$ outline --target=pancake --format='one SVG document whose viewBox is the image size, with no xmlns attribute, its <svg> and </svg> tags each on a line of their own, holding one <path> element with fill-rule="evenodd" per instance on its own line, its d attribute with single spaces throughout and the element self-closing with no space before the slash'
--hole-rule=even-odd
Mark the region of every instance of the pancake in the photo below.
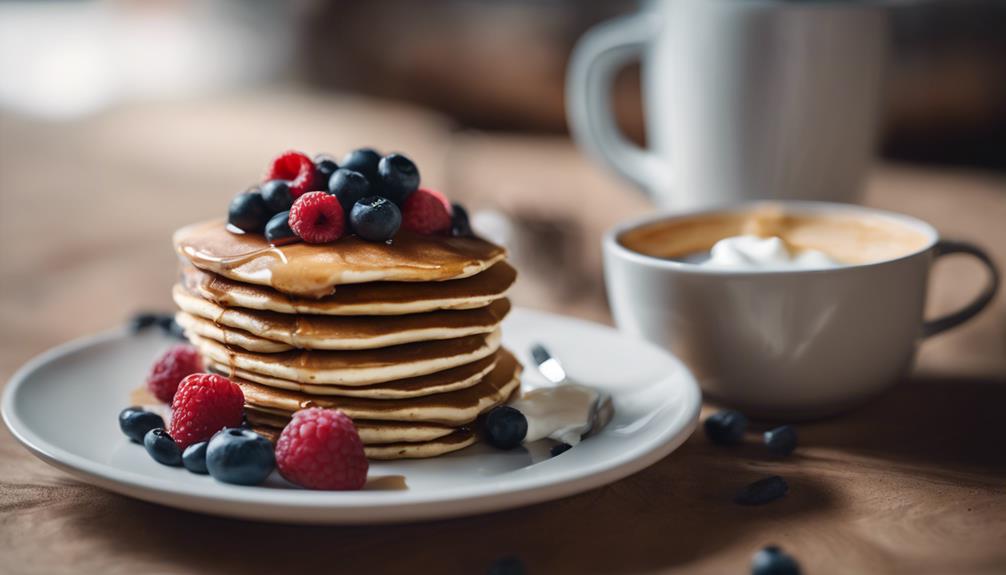
<svg viewBox="0 0 1006 575">
<path fill-rule="evenodd" d="M 333 384 L 351 386 L 368 385 L 425 375 L 463 365 L 492 355 L 500 346 L 501 336 L 498 330 L 490 334 L 468 336 L 457 339 L 410 343 L 386 348 L 342 351 L 298 350 L 267 354 L 250 352 L 187 331 L 188 338 L 208 360 L 226 366 L 276 378 L 311 384 Z"/>
<path fill-rule="evenodd" d="M 208 320 L 190 315 L 184 312 L 176 312 L 175 321 L 185 330 L 186 334 L 191 334 L 217 341 L 226 345 L 239 347 L 245 350 L 260 353 L 277 353 L 294 349 L 293 347 L 287 344 L 258 337 L 246 332 L 222 327 Z"/>
<path fill-rule="evenodd" d="M 456 428 L 439 424 L 354 420 L 354 424 L 364 444 L 411 443 L 430 441 L 446 436 L 454 432 Z M 245 417 L 252 426 L 259 425 L 272 427 L 281 430 L 290 422 L 290 414 L 278 414 L 252 406 L 246 406 Z"/>
<path fill-rule="evenodd" d="M 452 280 L 469 277 L 484 271 L 505 257 L 505 249 L 478 238 L 422 235 L 400 230 L 390 245 L 382 242 L 369 242 L 356 236 L 347 236 L 329 244 L 296 243 L 277 247 L 270 246 L 262 234 L 238 234 L 228 231 L 223 220 L 219 219 L 187 226 L 175 232 L 173 240 L 176 251 L 196 267 L 244 283 L 267 286 L 287 294 L 304 297 L 317 298 L 332 295 L 337 285 L 382 281 L 405 282 L 422 282 Z"/>
<path fill-rule="evenodd" d="M 471 277 L 439 282 L 376 282 L 338 286 L 333 294 L 320 299 L 313 299 L 291 296 L 267 287 L 237 282 L 187 265 L 182 273 L 182 282 L 189 291 L 223 307 L 235 307 L 288 314 L 345 315 L 397 315 L 418 313 L 443 309 L 469 309 L 483 307 L 503 297 L 516 278 L 516 271 L 503 260 L 488 269 Z"/>
<path fill-rule="evenodd" d="M 244 331 L 262 338 L 300 349 L 341 350 L 378 348 L 412 342 L 451 339 L 494 331 L 510 310 L 509 300 L 505 298 L 497 300 L 485 307 L 466 310 L 444 310 L 397 316 L 353 316 L 293 315 L 274 312 L 221 307 L 188 291 L 180 284 L 175 284 L 173 291 L 174 301 L 184 312 L 210 321 L 217 326 L 224 326 Z M 261 347 L 253 348 L 240 345 L 250 351 L 267 351 Z M 204 332 L 205 336 L 229 343 Z"/>
<path fill-rule="evenodd" d="M 467 429 L 458 429 L 449 435 L 428 442 L 376 444 L 364 445 L 364 452 L 369 459 L 380 460 L 415 459 L 435 457 L 465 448 L 475 443 L 476 437 L 472 431 Z M 251 429 L 275 443 L 278 440 L 281 430 L 273 427 L 258 425 L 253 425 Z"/>
<path fill-rule="evenodd" d="M 383 400 L 329 396 L 322 397 L 278 389 L 246 381 L 236 377 L 231 379 L 242 388 L 246 404 L 279 413 L 292 414 L 298 410 L 310 407 L 337 408 L 355 420 L 359 419 L 389 421 L 422 422 L 459 426 L 475 420 L 479 414 L 503 402 L 519 389 L 521 367 L 512 354 L 503 349 L 493 370 L 475 386 L 456 391 L 414 398 Z"/>
<path fill-rule="evenodd" d="M 498 352 L 479 360 L 453 368 L 422 376 L 365 386 L 311 385 L 261 375 L 256 373 L 238 369 L 231 370 L 227 365 L 211 361 L 206 362 L 210 370 L 229 377 L 237 377 L 255 383 L 286 390 L 303 392 L 309 395 L 330 395 L 379 399 L 399 399 L 411 397 L 417 397 L 467 388 L 476 384 L 496 366 Z"/>
</svg>

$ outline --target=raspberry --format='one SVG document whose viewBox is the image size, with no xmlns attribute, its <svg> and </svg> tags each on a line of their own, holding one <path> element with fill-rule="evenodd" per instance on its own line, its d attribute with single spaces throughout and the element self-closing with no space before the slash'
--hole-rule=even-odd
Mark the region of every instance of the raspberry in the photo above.
<svg viewBox="0 0 1006 575">
<path fill-rule="evenodd" d="M 277 179 L 290 181 L 290 192 L 294 199 L 309 191 L 314 184 L 315 178 L 315 167 L 311 159 L 302 153 L 294 151 L 287 151 L 275 159 L 266 174 L 264 182 Z"/>
<path fill-rule="evenodd" d="M 197 350 L 191 345 L 180 344 L 171 347 L 155 361 L 145 383 L 150 391 L 158 400 L 167 403 L 171 402 L 182 379 L 189 375 L 203 370 L 202 362 Z"/>
<path fill-rule="evenodd" d="M 199 373 L 187 376 L 179 385 L 172 402 L 172 410 L 169 433 L 179 446 L 183 449 L 192 444 L 208 440 L 215 433 L 225 427 L 238 427 L 242 424 L 244 399 L 241 389 L 227 378 L 214 374 Z"/>
<path fill-rule="evenodd" d="M 275 452 L 278 470 L 283 477 L 294 483 L 311 489 L 350 490 L 360 489 L 365 484 L 369 467 L 359 435 L 350 418 L 337 409 L 310 408 L 296 412 L 279 437 Z"/>
<path fill-rule="evenodd" d="M 452 212 L 451 205 L 443 194 L 434 190 L 422 188 L 417 190 L 408 197 L 404 203 L 402 211 L 402 228 L 421 234 L 435 234 L 444 233 L 450 230 L 452 225 Z"/>
<path fill-rule="evenodd" d="M 325 243 L 335 241 L 344 235 L 346 226 L 343 208 L 337 198 L 324 192 L 317 191 L 305 194 L 296 200 L 290 210 L 288 224 L 295 234 L 308 243 Z"/>
</svg>

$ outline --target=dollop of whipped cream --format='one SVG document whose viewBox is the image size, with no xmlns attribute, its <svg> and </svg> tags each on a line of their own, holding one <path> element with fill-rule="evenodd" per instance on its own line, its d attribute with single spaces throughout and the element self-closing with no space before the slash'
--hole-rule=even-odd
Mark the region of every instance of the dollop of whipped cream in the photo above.
<svg viewBox="0 0 1006 575">
<path fill-rule="evenodd" d="M 793 252 L 789 249 L 781 238 L 775 236 L 769 237 L 761 237 L 753 235 L 742 235 L 725 238 L 718 241 L 711 250 L 709 259 L 701 263 L 702 266 L 724 268 L 765 269 L 823 269 L 837 267 L 841 265 L 822 251 L 810 249 Z"/>
<path fill-rule="evenodd" d="M 528 423 L 527 433 L 524 442 L 532 442 L 546 437 L 572 445 L 578 444 L 584 434 L 591 430 L 600 407 L 610 404 L 610 398 L 587 386 L 566 383 L 552 387 L 544 387 L 531 390 L 509 404 L 524 415 Z"/>
</svg>

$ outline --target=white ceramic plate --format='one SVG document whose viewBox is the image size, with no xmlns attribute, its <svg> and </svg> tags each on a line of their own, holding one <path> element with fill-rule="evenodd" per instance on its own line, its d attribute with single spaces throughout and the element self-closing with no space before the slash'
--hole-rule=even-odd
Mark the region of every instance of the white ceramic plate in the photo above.
<svg viewBox="0 0 1006 575">
<path fill-rule="evenodd" d="M 558 457 L 550 458 L 548 441 L 506 452 L 478 444 L 452 455 L 424 460 L 371 463 L 370 479 L 403 475 L 408 489 L 346 492 L 309 491 L 291 487 L 275 474 L 263 487 L 234 486 L 154 462 L 139 445 L 130 443 L 118 429 L 117 413 L 130 403 L 130 392 L 140 386 L 153 359 L 172 342 L 155 330 L 135 337 L 120 329 L 71 342 L 40 355 L 17 372 L 4 391 L 2 417 L 16 438 L 41 459 L 85 481 L 125 495 L 193 511 L 270 521 L 313 523 L 375 523 L 453 517 L 527 505 L 574 494 L 618 480 L 657 462 L 683 443 L 695 427 L 700 407 L 700 392 L 692 375 L 681 362 L 659 348 L 600 325 L 536 311 L 515 309 L 504 324 L 504 342 L 526 365 L 524 384 L 534 386 L 545 382 L 531 365 L 528 350 L 533 341 L 545 344 L 577 381 L 610 391 L 617 413 L 606 429 Z"/>
</svg>

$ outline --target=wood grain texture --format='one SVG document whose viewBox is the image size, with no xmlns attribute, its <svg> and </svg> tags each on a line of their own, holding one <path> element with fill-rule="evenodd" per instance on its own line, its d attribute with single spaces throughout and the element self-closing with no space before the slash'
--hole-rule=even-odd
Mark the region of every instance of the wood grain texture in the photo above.
<svg viewBox="0 0 1006 575">
<path fill-rule="evenodd" d="M 517 554 L 532 573 L 745 573 L 752 552 L 772 542 L 792 552 L 810 573 L 1000 573 L 1006 571 L 1006 339 L 1006 307 L 1001 293 L 990 312 L 964 327 L 924 343 L 914 372 L 885 396 L 850 414 L 798 427 L 802 445 L 793 457 L 775 460 L 758 448 L 755 434 L 740 448 L 717 448 L 698 433 L 678 451 L 647 470 L 612 485 L 558 501 L 479 517 L 408 525 L 343 528 L 280 526 L 207 517 L 132 500 L 83 484 L 33 458 L 4 430 L 0 431 L 0 572 L 23 574 L 104 573 L 283 573 L 310 570 L 331 573 L 484 573 L 494 558 Z M 247 184 L 276 149 L 293 145 L 336 152 L 365 142 L 404 150 L 416 156 L 428 182 L 477 208 L 493 208 L 509 215 L 515 230 L 515 259 L 523 275 L 514 291 L 515 303 L 608 321 L 600 283 L 599 234 L 615 221 L 649 208 L 640 196 L 585 162 L 565 139 L 452 133 L 448 122 L 418 110 L 373 102 L 276 93 L 185 104 L 132 106 L 69 124 L 46 124 L 0 114 L 0 379 L 4 380 L 29 357 L 64 340 L 117 324 L 138 308 L 168 309 L 175 266 L 168 235 L 180 224 L 220 213 L 230 195 Z M 921 216 L 949 235 L 982 243 L 1006 269 L 1006 182 L 1002 177 L 882 166 L 872 176 L 865 202 Z M 975 292 L 981 273 L 971 262 L 947 261 L 934 272 L 930 314 L 953 309 Z M 746 482 L 776 473 L 790 481 L 790 495 L 772 505 L 744 508 L 730 503 L 734 492 Z M 554 238 L 550 250 L 532 250 L 539 238 Z"/>
</svg>

